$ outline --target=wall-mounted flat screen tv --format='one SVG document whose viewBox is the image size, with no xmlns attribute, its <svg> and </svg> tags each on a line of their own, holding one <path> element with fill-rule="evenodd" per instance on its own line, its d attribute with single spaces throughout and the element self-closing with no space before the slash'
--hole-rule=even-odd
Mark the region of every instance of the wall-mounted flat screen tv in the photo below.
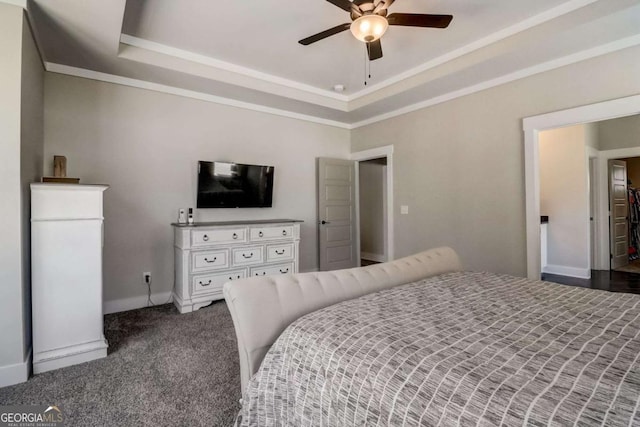
<svg viewBox="0 0 640 427">
<path fill-rule="evenodd" d="M 198 161 L 198 183 L 197 208 L 239 208 L 262 207 L 272 207 L 274 167 L 268 166 L 239 164 L 235 163 Z"/>
</svg>

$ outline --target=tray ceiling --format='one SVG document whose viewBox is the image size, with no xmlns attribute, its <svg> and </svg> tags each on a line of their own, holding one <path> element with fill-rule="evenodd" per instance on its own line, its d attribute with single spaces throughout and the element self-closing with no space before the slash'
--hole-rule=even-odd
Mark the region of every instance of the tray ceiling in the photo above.
<svg viewBox="0 0 640 427">
<path fill-rule="evenodd" d="M 384 57 L 370 63 L 372 79 L 364 86 L 366 60 L 364 46 L 347 31 L 308 46 L 298 45 L 297 40 L 349 20 L 348 13 L 323 0 L 268 0 L 256 2 L 193 0 L 54 0 L 33 0 L 26 5 L 48 70 L 120 83 L 347 127 L 356 126 L 496 84 L 638 44 L 640 40 L 640 0 L 446 0 L 398 0 L 390 7 L 390 12 L 451 14 L 455 17 L 448 29 L 391 27 L 382 38 Z M 331 89 L 336 84 L 344 85 L 347 89 L 339 94 Z"/>
</svg>

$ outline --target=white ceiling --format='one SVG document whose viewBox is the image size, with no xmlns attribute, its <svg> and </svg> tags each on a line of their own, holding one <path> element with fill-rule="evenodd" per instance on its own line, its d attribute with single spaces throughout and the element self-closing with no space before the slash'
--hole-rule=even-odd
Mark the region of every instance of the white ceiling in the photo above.
<svg viewBox="0 0 640 427">
<path fill-rule="evenodd" d="M 210 1 L 206 0 L 29 0 L 27 7 L 48 70 L 126 84 L 348 127 L 353 127 L 531 74 L 635 45 L 640 43 L 640 0 L 396 0 L 389 12 L 453 14 L 454 18 L 448 29 L 391 27 L 382 38 L 384 58 L 371 62 L 371 79 L 365 88 L 365 47 L 347 31 L 308 46 L 297 44 L 298 40 L 349 20 L 348 13 L 324 0 Z M 330 89 L 336 84 L 343 84 L 348 89 L 340 95 Z"/>
</svg>

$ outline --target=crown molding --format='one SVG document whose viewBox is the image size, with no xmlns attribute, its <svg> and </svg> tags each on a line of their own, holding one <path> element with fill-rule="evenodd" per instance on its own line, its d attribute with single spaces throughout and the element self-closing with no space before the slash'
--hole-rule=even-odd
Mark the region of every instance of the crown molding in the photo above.
<svg viewBox="0 0 640 427">
<path fill-rule="evenodd" d="M 330 108 L 347 113 L 356 111 L 375 102 L 382 102 L 390 94 L 355 105 L 369 95 L 476 50 L 600 0 L 573 0 L 556 7 L 426 63 L 420 66 L 351 95 L 343 95 L 234 64 L 124 34 L 120 34 L 120 44 L 168 56 L 178 60 L 189 61 L 228 75 L 236 75 L 260 85 L 262 91 Z M 346 113 L 342 122 L 267 106 L 170 86 L 46 61 L 36 29 L 32 28 L 38 49 L 47 71 L 185 97 L 299 120 L 351 130 L 382 121 L 537 74 L 634 46 L 640 45 L 640 34 L 588 49 L 469 86 L 391 111 L 351 123 Z M 0 3 L 23 7 L 29 18 L 27 0 L 0 0 Z M 264 90 L 264 86 L 279 87 L 279 92 Z M 302 94 L 300 99 L 290 95 L 296 91 Z"/>
<path fill-rule="evenodd" d="M 362 127 L 425 108 L 534 75 L 635 46 L 640 45 L 640 35 L 636 35 L 550 61 L 455 91 L 435 97 L 383 114 L 379 115 L 354 123 L 349 123 L 325 119 L 293 112 L 235 100 L 213 95 L 155 83 L 53 63 L 46 62 L 46 71 L 150 90 L 240 108 L 341 128 L 350 130 Z"/>
<path fill-rule="evenodd" d="M 522 32 L 526 30 L 559 17 L 596 2 L 600 0 L 573 0 L 546 11 L 473 42 L 404 72 L 347 96 L 350 104 L 360 100 L 367 96 L 394 85 L 458 58 Z M 373 103 L 369 102 L 361 103 L 358 108 Z M 353 110 L 351 104 L 349 111 Z"/>
<path fill-rule="evenodd" d="M 222 61 L 211 57 L 125 34 L 121 34 L 120 39 L 121 44 L 183 60 L 188 62 L 178 67 L 168 61 L 163 61 L 160 56 L 154 59 L 154 65 L 172 69 L 190 74 L 198 73 L 204 77 L 261 91 L 335 109 L 347 112 L 347 96 L 306 84 L 228 62 Z M 124 58 L 141 62 L 147 62 L 150 58 L 143 58 L 133 52 L 121 51 L 119 56 Z M 195 69 L 188 69 L 189 62 L 206 66 L 206 73 Z M 282 88 L 290 90 L 285 92 Z"/>
<path fill-rule="evenodd" d="M 394 91 L 392 87 L 444 64 L 517 34 L 599 1 L 600 0 L 572 0 L 566 3 L 543 12 L 480 39 L 369 87 L 348 95 L 337 94 L 314 86 L 262 72 L 254 69 L 215 59 L 211 57 L 125 34 L 121 34 L 120 42 L 125 45 L 169 56 L 209 67 L 207 78 L 234 84 L 261 91 L 347 112 L 354 111 L 390 96 L 396 95 L 398 91 Z M 134 53 L 127 52 L 120 55 L 125 58 L 147 63 L 148 59 L 136 58 Z M 282 93 L 282 87 L 289 89 L 289 93 Z M 181 71 L 189 74 L 189 70 L 181 68 Z M 384 89 L 388 89 L 388 93 L 382 94 Z M 163 66 L 160 62 L 152 65 Z M 407 90 L 404 86 L 401 91 Z M 167 67 L 174 69 L 166 63 Z"/>
<path fill-rule="evenodd" d="M 599 46 L 560 58 L 543 63 L 524 69 L 493 79 L 417 103 L 393 111 L 351 124 L 352 129 L 354 129 L 402 115 L 471 94 L 541 73 L 600 56 L 635 46 L 640 45 L 640 35 L 636 35 Z"/>
<path fill-rule="evenodd" d="M 50 72 L 84 78 L 99 81 L 127 86 L 158 92 L 180 96 L 228 106 L 275 115 L 325 125 L 346 129 L 351 129 L 351 125 L 347 123 L 297 113 L 290 111 L 273 108 L 262 105 L 245 102 L 204 93 L 146 81 L 69 66 L 55 63 L 46 62 L 46 70 Z"/>
</svg>

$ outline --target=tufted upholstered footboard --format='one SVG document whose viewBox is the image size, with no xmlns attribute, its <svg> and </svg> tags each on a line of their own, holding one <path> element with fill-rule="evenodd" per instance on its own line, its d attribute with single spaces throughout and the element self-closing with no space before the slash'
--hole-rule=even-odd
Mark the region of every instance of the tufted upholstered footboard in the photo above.
<svg viewBox="0 0 640 427">
<path fill-rule="evenodd" d="M 458 256 L 452 248 L 442 247 L 422 252 L 390 262 L 363 267 L 342 270 L 249 278 L 225 283 L 223 290 L 226 301 L 232 317 L 237 337 L 241 372 L 241 382 L 243 393 L 250 378 L 258 369 L 266 353 L 286 327 L 301 316 L 336 303 L 381 290 L 437 275 L 461 270 L 461 264 Z"/>
</svg>

